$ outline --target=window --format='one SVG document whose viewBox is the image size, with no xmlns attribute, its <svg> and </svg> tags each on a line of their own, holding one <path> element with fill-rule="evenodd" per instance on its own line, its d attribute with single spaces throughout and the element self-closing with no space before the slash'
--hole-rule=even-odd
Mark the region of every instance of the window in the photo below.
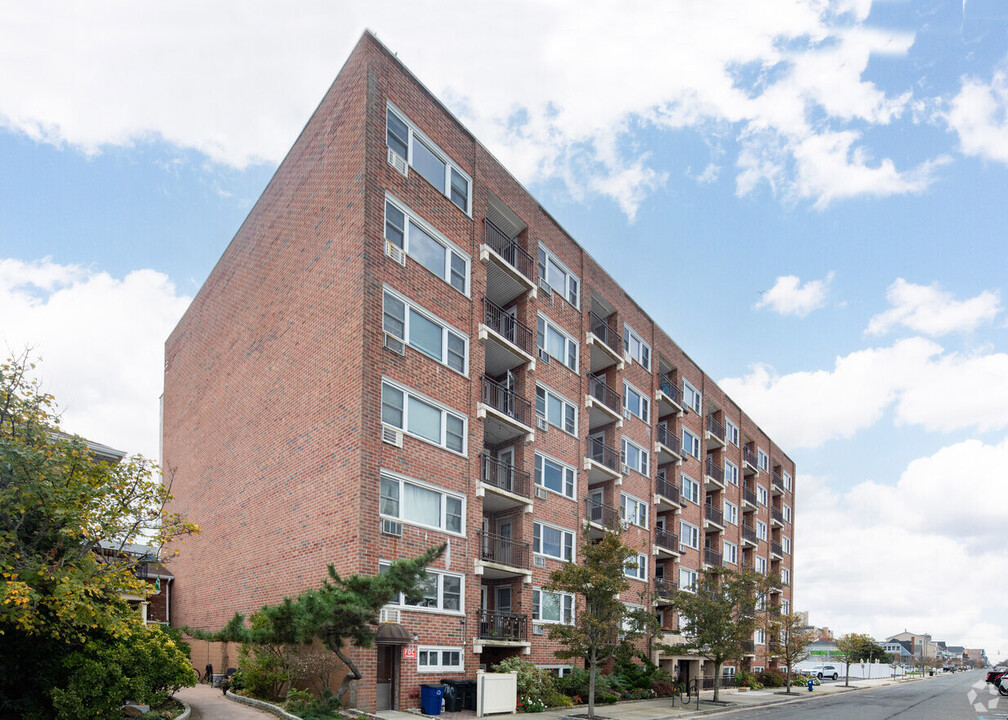
<svg viewBox="0 0 1008 720">
<path fill-rule="evenodd" d="M 725 419 L 726 439 L 738 448 L 739 445 L 739 430 L 737 426 L 729 420 Z"/>
<path fill-rule="evenodd" d="M 786 615 L 790 615 L 790 601 L 786 599 L 781 601 L 781 610 L 782 614 Z"/>
<path fill-rule="evenodd" d="M 533 611 L 532 616 L 534 622 L 551 623 L 574 624 L 574 596 L 569 593 L 549 591 L 533 588 Z"/>
<path fill-rule="evenodd" d="M 536 452 L 535 457 L 535 484 L 570 498 L 575 498 L 576 488 L 576 472 L 574 468 L 558 462 Z"/>
<path fill-rule="evenodd" d="M 684 379 L 683 382 L 683 399 L 686 406 L 690 409 L 699 414 L 702 412 L 702 394 L 692 385 Z"/>
<path fill-rule="evenodd" d="M 465 454 L 466 422 L 465 418 L 384 379 L 382 385 L 382 395 L 381 418 L 383 423 L 402 430 L 410 435 L 460 454 Z"/>
<path fill-rule="evenodd" d="M 466 214 L 470 214 L 471 182 L 468 176 L 449 159 L 447 155 L 422 133 L 402 114 L 389 106 L 387 112 L 387 145 L 408 162 L 413 169 L 447 197 Z"/>
<path fill-rule="evenodd" d="M 769 456 L 761 449 L 757 447 L 758 466 L 759 470 L 765 471 L 769 471 Z"/>
<path fill-rule="evenodd" d="M 545 351 L 548 355 L 576 372 L 578 368 L 578 343 L 558 328 L 544 316 L 540 314 L 537 321 L 537 346 Z"/>
<path fill-rule="evenodd" d="M 700 438 L 684 428 L 682 434 L 682 447 L 683 451 L 699 459 L 701 450 L 700 447 Z"/>
<path fill-rule="evenodd" d="M 625 565 L 624 570 L 625 576 L 643 581 L 647 581 L 648 577 L 647 568 L 648 556 L 643 554 L 637 554 L 636 559 L 636 566 L 635 568 L 630 565 Z"/>
<path fill-rule="evenodd" d="M 722 666 L 722 677 L 729 680 L 733 680 L 736 672 L 736 666 Z"/>
<path fill-rule="evenodd" d="M 683 590 L 691 593 L 695 592 L 696 584 L 698 575 L 696 570 L 680 568 L 679 577 L 679 588 Z M 682 627 L 682 623 L 680 620 L 680 627 Z"/>
<path fill-rule="evenodd" d="M 400 248 L 414 260 L 451 285 L 462 294 L 468 294 L 469 258 L 464 254 L 438 232 L 424 222 L 404 205 L 387 197 L 385 208 L 385 239 Z"/>
<path fill-rule="evenodd" d="M 756 489 L 757 499 L 758 503 L 765 506 L 768 505 L 768 492 L 766 488 L 757 484 Z"/>
<path fill-rule="evenodd" d="M 544 418 L 551 424 L 573 435 L 577 435 L 576 408 L 573 403 L 538 384 L 536 390 L 536 414 Z"/>
<path fill-rule="evenodd" d="M 644 475 L 649 475 L 649 453 L 626 438 L 622 438 L 622 446 L 623 462 L 632 469 Z"/>
<path fill-rule="evenodd" d="M 636 525 L 644 528 L 648 527 L 648 504 L 622 492 L 621 497 L 621 516 L 627 523 Z"/>
<path fill-rule="evenodd" d="M 782 544 L 783 552 L 787 554 L 791 554 L 791 541 L 790 537 L 786 536 L 782 536 Z"/>
<path fill-rule="evenodd" d="M 542 555 L 569 562 L 573 562 L 574 532 L 536 522 L 534 522 L 533 552 Z"/>
<path fill-rule="evenodd" d="M 391 603 L 403 606 L 455 613 L 461 613 L 464 607 L 463 596 L 463 583 L 461 575 L 439 571 L 426 570 L 425 578 L 419 581 L 417 585 L 417 591 L 422 596 L 417 599 L 411 599 L 401 594 Z M 387 572 L 390 563 L 382 560 L 379 564 L 379 573 Z"/>
<path fill-rule="evenodd" d="M 790 491 L 792 490 L 792 476 L 786 472 L 782 473 L 783 478 L 783 482 L 785 490 Z"/>
<path fill-rule="evenodd" d="M 738 486 L 739 482 L 739 467 L 730 461 L 725 460 L 724 468 L 726 481 L 734 485 Z"/>
<path fill-rule="evenodd" d="M 723 543 L 723 554 L 725 562 L 737 565 L 738 559 L 738 546 L 725 540 Z"/>
<path fill-rule="evenodd" d="M 755 556 L 755 571 L 762 574 L 766 574 L 767 568 L 767 562 L 766 558 L 759 556 Z"/>
<path fill-rule="evenodd" d="M 765 645 L 765 630 L 762 628 L 757 628 L 754 634 L 754 640 L 755 644 L 761 645 Z"/>
<path fill-rule="evenodd" d="M 651 348 L 640 336 L 631 329 L 629 325 L 625 325 L 624 337 L 626 349 L 630 354 L 633 360 L 635 360 L 647 370 L 650 371 L 650 364 Z"/>
<path fill-rule="evenodd" d="M 418 667 L 418 672 L 463 672 L 462 661 L 462 649 L 455 647 L 426 647 L 422 646 L 417 649 Z"/>
<path fill-rule="evenodd" d="M 791 523 L 792 521 L 792 508 L 788 505 L 783 505 L 783 516 L 786 522 Z"/>
<path fill-rule="evenodd" d="M 700 504 L 700 486 L 698 482 L 692 478 L 684 474 L 681 474 L 681 485 L 682 483 L 681 496 L 686 499 L 687 499 L 696 504 Z"/>
<path fill-rule="evenodd" d="M 624 380 L 624 407 L 630 412 L 645 422 L 649 424 L 649 398 Z"/>
<path fill-rule="evenodd" d="M 551 291 L 559 294 L 575 307 L 579 307 L 579 280 L 566 269 L 544 246 L 540 245 L 539 250 L 539 260 L 538 267 L 540 284 L 544 283 Z"/>
<path fill-rule="evenodd" d="M 380 478 L 380 515 L 413 524 L 462 535 L 464 526 L 464 498 L 404 477 L 382 472 Z"/>
<path fill-rule="evenodd" d="M 386 288 L 383 297 L 383 327 L 384 331 L 405 341 L 412 347 L 462 374 L 466 374 L 468 339 L 460 333 L 449 328 L 446 323 L 418 308 L 409 301 Z"/>
<path fill-rule="evenodd" d="M 781 572 L 781 580 L 784 585 L 790 585 L 790 569 L 784 568 Z"/>
<path fill-rule="evenodd" d="M 687 547 L 695 549 L 699 549 L 699 528 L 685 521 L 680 520 L 680 543 L 681 547 Z"/>
<path fill-rule="evenodd" d="M 723 504 L 724 519 L 729 523 L 736 525 L 738 524 L 738 506 L 731 502 L 725 500 Z"/>
<path fill-rule="evenodd" d="M 767 525 L 763 522 L 759 520 L 756 520 L 756 534 L 758 539 L 766 541 L 767 539 Z"/>
</svg>

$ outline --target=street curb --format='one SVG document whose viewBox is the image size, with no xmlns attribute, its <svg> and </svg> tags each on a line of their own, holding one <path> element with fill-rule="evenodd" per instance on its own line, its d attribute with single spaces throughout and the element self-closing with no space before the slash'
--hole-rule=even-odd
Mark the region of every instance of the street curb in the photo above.
<svg viewBox="0 0 1008 720">
<path fill-rule="evenodd" d="M 191 706 L 184 701 L 178 698 L 172 698 L 183 705 L 183 711 L 178 715 L 173 718 L 173 720 L 189 720 L 191 713 Z"/>
<path fill-rule="evenodd" d="M 233 701 L 263 710 L 286 720 L 302 720 L 297 716 L 289 713 L 280 707 L 276 705 L 263 701 L 234 694 L 229 691 L 224 693 L 226 698 Z"/>
</svg>

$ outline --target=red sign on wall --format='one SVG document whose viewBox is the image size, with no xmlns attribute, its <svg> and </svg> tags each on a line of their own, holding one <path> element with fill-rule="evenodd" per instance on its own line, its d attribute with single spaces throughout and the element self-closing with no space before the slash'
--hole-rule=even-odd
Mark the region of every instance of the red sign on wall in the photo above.
<svg viewBox="0 0 1008 720">
<path fill-rule="evenodd" d="M 408 660 L 415 660 L 417 657 L 417 651 L 416 647 L 410 646 L 403 646 L 403 653 L 402 658 Z"/>
</svg>

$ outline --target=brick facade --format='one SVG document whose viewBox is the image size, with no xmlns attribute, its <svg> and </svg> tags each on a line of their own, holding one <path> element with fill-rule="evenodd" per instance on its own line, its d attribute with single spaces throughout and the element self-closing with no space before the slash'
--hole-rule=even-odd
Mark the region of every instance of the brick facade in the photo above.
<svg viewBox="0 0 1008 720">
<path fill-rule="evenodd" d="M 532 620 L 533 595 L 560 561 L 531 548 L 538 521 L 544 546 L 553 542 L 552 528 L 566 529 L 585 541 L 584 521 L 604 505 L 620 510 L 622 494 L 647 504 L 645 518 L 624 524 L 623 540 L 647 557 L 646 582 L 634 580 L 625 601 L 636 603 L 660 571 L 668 581 L 678 581 L 679 567 L 700 569 L 705 545 L 720 554 L 725 540 L 738 546 L 738 564 L 765 557 L 768 569 L 791 569 L 791 553 L 771 554 L 771 545 L 792 537 L 793 515 L 774 523 L 772 509 L 794 508 L 794 464 L 375 38 L 365 33 L 281 166 L 165 345 L 164 464 L 175 498 L 171 508 L 200 524 L 201 533 L 179 545 L 171 601 L 172 624 L 217 629 L 236 611 L 245 613 L 319 583 L 329 562 L 342 573 L 377 573 L 380 561 L 407 557 L 446 540 L 450 550 L 431 568 L 461 579 L 460 612 L 400 608 L 399 621 L 417 639 L 413 647 L 458 648 L 462 667 L 424 673 L 416 660 L 401 660 L 394 707 L 418 706 L 412 695 L 423 681 L 474 676 L 476 669 L 517 652 L 542 665 L 567 665 Z M 467 365 L 459 372 L 420 339 L 424 320 L 409 320 L 418 337 L 399 353 L 386 348 L 385 289 L 426 316 L 468 341 Z M 466 282 L 433 273 L 418 230 L 401 265 L 386 248 L 386 199 L 468 264 Z M 465 448 L 461 453 L 383 424 L 382 383 L 416 394 L 401 402 L 415 423 L 437 407 L 446 444 L 450 414 L 465 419 Z M 408 520 L 382 529 L 380 475 L 401 481 L 398 493 L 442 490 L 442 529 Z M 422 147 L 423 142 L 469 178 L 462 210 L 445 193 L 454 175 L 439 190 L 421 174 Z M 414 126 L 406 176 L 388 162 L 386 114 L 389 107 Z M 536 453 L 575 472 L 574 497 L 536 487 Z M 356 705 L 374 709 L 378 655 L 374 649 L 354 652 L 366 679 L 357 688 Z M 682 519 L 699 528 L 699 549 L 657 543 L 659 518 L 678 537 Z M 700 484 L 699 503 L 658 495 L 658 488 L 680 487 L 683 473 Z M 648 453 L 647 468 L 625 469 L 618 455 L 624 439 Z M 624 382 L 647 401 L 647 421 L 623 411 Z M 738 524 L 711 523 L 704 500 L 721 510 L 726 499 L 738 508 Z M 625 325 L 649 347 L 646 365 L 624 353 Z M 742 547 L 741 522 L 766 523 L 767 538 Z M 562 354 L 536 348 L 539 318 L 554 326 L 545 345 L 564 343 Z M 459 530 L 447 529 L 449 497 L 464 500 Z M 538 283 L 537 257 L 542 247 L 559 263 Z M 701 413 L 685 407 L 683 380 L 702 393 Z M 745 483 L 766 489 L 766 503 L 743 504 Z M 684 427 L 700 440 L 698 459 L 681 450 Z M 767 454 L 766 469 L 746 466 L 743 449 Z M 565 432 L 563 399 L 575 407 L 576 430 Z M 546 289 L 560 267 L 578 284 Z M 728 460 L 738 468 L 737 486 L 715 472 Z M 717 435 L 727 419 L 739 430 L 737 444 Z M 536 414 L 538 388 L 550 394 L 544 419 Z M 769 665 L 757 645 L 750 666 Z M 509 593 L 510 588 L 510 613 L 494 615 Z M 576 346 L 576 370 L 562 362 Z M 417 512 L 399 496 L 399 514 Z M 775 598 L 790 601 L 790 586 Z"/>
</svg>

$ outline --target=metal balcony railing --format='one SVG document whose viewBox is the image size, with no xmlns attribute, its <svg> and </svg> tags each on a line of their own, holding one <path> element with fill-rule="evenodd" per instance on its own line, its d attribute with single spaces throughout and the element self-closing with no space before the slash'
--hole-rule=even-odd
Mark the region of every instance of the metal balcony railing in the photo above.
<svg viewBox="0 0 1008 720">
<path fill-rule="evenodd" d="M 593 311 L 589 311 L 590 332 L 601 340 L 618 355 L 622 356 L 622 337 L 611 328 L 606 320 L 602 319 Z"/>
<path fill-rule="evenodd" d="M 587 441 L 586 457 L 616 472 L 620 472 L 621 452 L 607 445 L 599 438 L 594 438 L 590 437 Z"/>
<path fill-rule="evenodd" d="M 719 525 L 724 526 L 723 511 L 711 504 L 707 503 L 704 507 L 704 518 Z"/>
<path fill-rule="evenodd" d="M 673 382 L 669 374 L 658 372 L 658 387 L 664 394 L 673 400 L 676 404 L 680 404 L 680 394 L 677 387 Z"/>
<path fill-rule="evenodd" d="M 773 486 L 777 487 L 780 491 L 784 492 L 786 490 L 784 482 L 782 476 L 779 472 L 775 471 L 772 474 L 772 482 Z"/>
<path fill-rule="evenodd" d="M 536 260 L 514 240 L 487 218 L 484 218 L 484 242 L 507 262 L 513 266 L 520 273 L 531 281 L 534 277 Z"/>
<path fill-rule="evenodd" d="M 725 440 L 725 428 L 723 424 L 718 421 L 713 414 L 707 416 L 706 423 L 707 432 L 709 432 L 717 438 L 723 443 Z"/>
<path fill-rule="evenodd" d="M 775 508 L 771 508 L 771 515 L 772 519 L 777 521 L 782 524 L 784 524 L 784 518 L 782 510 Z"/>
<path fill-rule="evenodd" d="M 484 483 L 528 499 L 531 492 L 531 478 L 529 473 L 492 457 L 489 452 L 485 451 L 480 455 L 481 461 L 481 479 Z"/>
<path fill-rule="evenodd" d="M 754 490 L 749 486 L 745 486 L 742 491 L 743 495 L 743 500 L 755 506 L 757 503 L 756 494 Z"/>
<path fill-rule="evenodd" d="M 662 479 L 656 479 L 656 494 L 668 498 L 678 503 L 681 499 L 679 486 L 674 482 Z"/>
<path fill-rule="evenodd" d="M 509 312 L 493 303 L 488 298 L 483 298 L 484 316 L 484 323 L 508 341 L 529 355 L 533 354 L 534 340 L 533 330 L 513 316 Z"/>
<path fill-rule="evenodd" d="M 673 533 L 667 531 L 661 528 L 655 528 L 655 544 L 663 548 L 677 552 L 679 547 L 678 537 Z"/>
<path fill-rule="evenodd" d="M 514 540 L 508 537 L 480 530 L 477 534 L 479 543 L 481 560 L 511 567 L 523 569 L 529 569 L 529 544 Z"/>
<path fill-rule="evenodd" d="M 713 566 L 722 566 L 723 563 L 722 558 L 722 554 L 710 548 L 705 548 L 704 553 L 704 563 Z"/>
<path fill-rule="evenodd" d="M 710 457 L 706 457 L 705 469 L 706 475 L 710 477 L 719 483 L 724 485 L 724 468 L 714 463 L 713 459 Z"/>
<path fill-rule="evenodd" d="M 587 517 L 590 522 L 608 527 L 617 527 L 620 520 L 620 515 L 619 510 L 587 497 L 586 501 Z"/>
<path fill-rule="evenodd" d="M 484 375 L 482 379 L 482 402 L 488 406 L 527 426 L 531 426 L 532 419 L 531 402 L 514 391 L 507 388 L 493 379 Z"/>
<path fill-rule="evenodd" d="M 588 374 L 588 389 L 590 395 L 601 402 L 616 413 L 619 414 L 621 411 L 622 398 L 619 392 L 607 385 L 604 377 L 596 375 Z"/>
<path fill-rule="evenodd" d="M 743 641 L 741 644 L 741 649 L 746 653 L 751 655 L 754 651 L 755 647 L 755 643 L 752 641 Z"/>
<path fill-rule="evenodd" d="M 677 435 L 668 429 L 667 425 L 660 424 L 656 426 L 656 437 L 658 442 L 674 451 L 678 450 L 680 446 Z"/>
<path fill-rule="evenodd" d="M 754 543 L 758 542 L 758 538 L 754 526 L 742 524 L 741 529 L 741 534 L 743 539 Z"/>
<path fill-rule="evenodd" d="M 479 609 L 477 615 L 478 632 L 481 639 L 512 641 L 528 641 L 527 616 L 515 614 Z"/>
<path fill-rule="evenodd" d="M 745 447 L 743 451 L 743 457 L 744 461 L 753 467 L 758 469 L 758 458 L 756 453 L 752 451 L 749 447 Z"/>
<path fill-rule="evenodd" d="M 678 589 L 676 582 L 662 579 L 654 579 L 655 594 L 659 597 L 669 599 L 670 599 Z"/>
<path fill-rule="evenodd" d="M 781 543 L 775 541 L 771 541 L 770 544 L 771 554 L 775 554 L 782 557 L 783 555 L 783 551 Z"/>
</svg>

